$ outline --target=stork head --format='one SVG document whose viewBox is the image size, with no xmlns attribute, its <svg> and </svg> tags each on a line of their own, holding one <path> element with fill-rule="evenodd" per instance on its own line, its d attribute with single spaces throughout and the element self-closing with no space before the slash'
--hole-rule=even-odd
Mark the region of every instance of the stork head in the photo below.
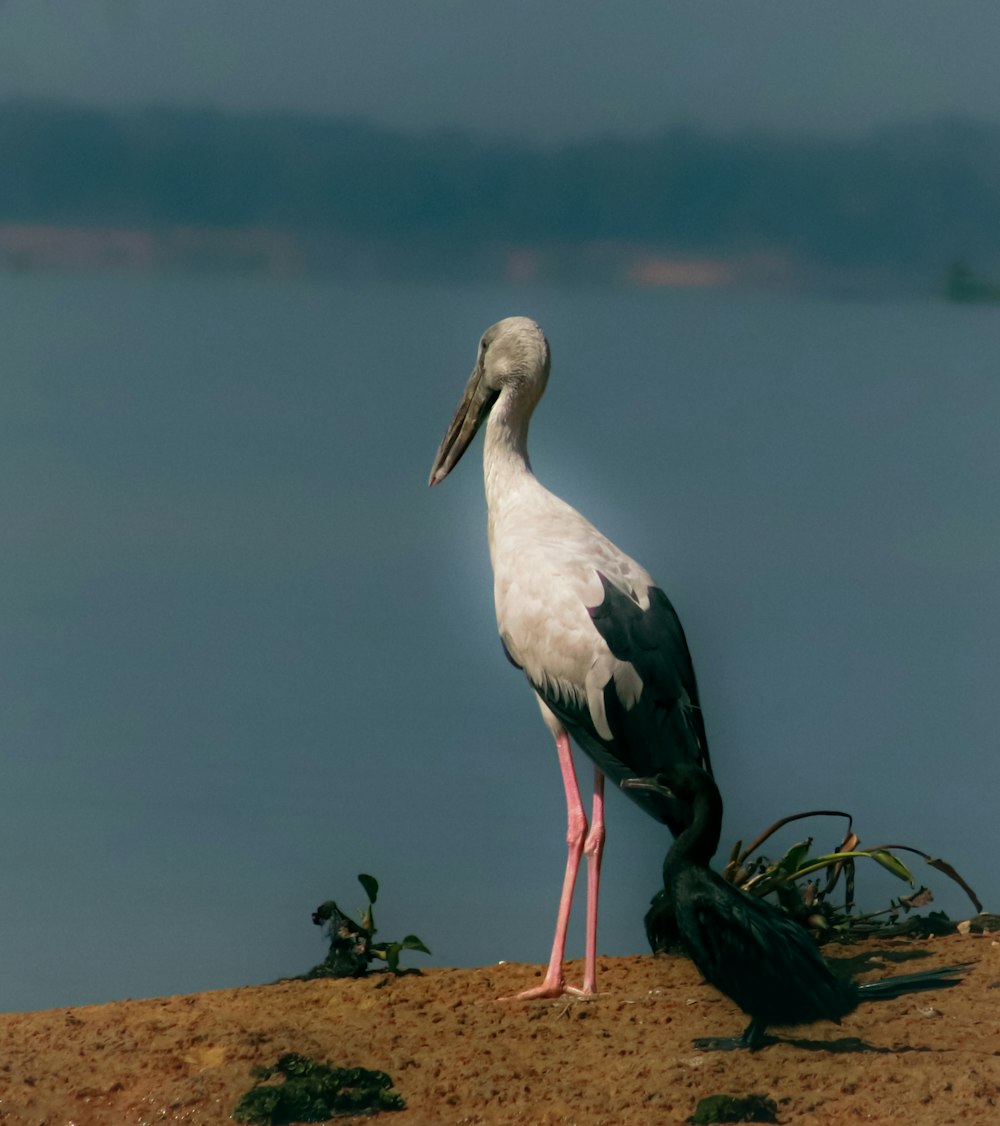
<svg viewBox="0 0 1000 1126">
<path fill-rule="evenodd" d="M 524 317 L 509 317 L 489 327 L 480 340 L 476 363 L 457 410 L 434 459 L 429 481 L 432 486 L 442 481 L 455 466 L 501 395 L 513 395 L 529 415 L 546 387 L 550 366 L 550 352 L 548 343 L 539 326 L 531 319 Z"/>
</svg>

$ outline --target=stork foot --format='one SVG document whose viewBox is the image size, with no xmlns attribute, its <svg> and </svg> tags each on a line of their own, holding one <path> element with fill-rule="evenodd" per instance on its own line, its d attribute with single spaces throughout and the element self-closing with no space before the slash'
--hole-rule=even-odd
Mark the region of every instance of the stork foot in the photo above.
<svg viewBox="0 0 1000 1126">
<path fill-rule="evenodd" d="M 597 992 L 595 988 L 579 987 L 568 986 L 564 988 L 564 993 L 578 999 L 591 1000 L 597 998 Z"/>
<path fill-rule="evenodd" d="M 538 999 L 553 999 L 565 996 L 584 999 L 594 999 L 597 995 L 596 990 L 589 990 L 567 985 L 561 980 L 545 981 L 538 986 L 522 991 L 517 994 L 498 998 L 498 1000 L 505 1001 L 531 1000 Z"/>
</svg>

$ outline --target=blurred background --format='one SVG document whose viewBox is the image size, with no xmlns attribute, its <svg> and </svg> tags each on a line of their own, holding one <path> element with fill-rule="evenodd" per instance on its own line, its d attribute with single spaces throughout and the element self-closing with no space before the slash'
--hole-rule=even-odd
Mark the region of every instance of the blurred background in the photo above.
<svg viewBox="0 0 1000 1126">
<path fill-rule="evenodd" d="M 505 662 L 495 631 L 478 447 L 433 494 L 426 477 L 487 325 L 511 313 L 537 318 L 553 345 L 553 376 L 531 432 L 536 473 L 653 572 L 679 609 L 694 656 L 726 818 L 721 854 L 783 815 L 818 806 L 852 811 L 863 843 L 906 842 L 952 862 L 994 911 L 1000 610 L 1000 92 L 995 65 L 1000 9 L 970 0 L 844 0 L 838 5 L 631 0 L 612 6 L 468 0 L 230 2 L 8 0 L 0 8 L 0 948 L 8 971 L 0 1006 L 11 1011 L 228 987 L 304 972 L 327 951 L 310 913 L 329 897 L 350 912 L 366 903 L 356 873 L 373 872 L 383 887 L 375 916 L 384 939 L 415 931 L 434 952 L 408 965 L 546 960 L 564 860 L 564 805 L 554 749 L 524 679 Z M 644 951 L 642 920 L 669 839 L 631 803 L 611 795 L 600 952 Z M 914 857 L 914 874 L 955 919 L 973 910 L 957 887 Z M 859 878 L 860 904 L 875 910 L 908 888 L 881 871 Z M 826 849 L 841 839 L 837 822 L 794 828 Z M 583 949 L 577 917 L 569 953 Z"/>
</svg>

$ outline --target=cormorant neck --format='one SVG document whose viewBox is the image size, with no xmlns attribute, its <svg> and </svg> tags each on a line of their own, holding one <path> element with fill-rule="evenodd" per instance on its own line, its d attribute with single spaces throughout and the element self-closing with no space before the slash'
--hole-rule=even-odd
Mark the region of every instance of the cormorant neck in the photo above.
<svg viewBox="0 0 1000 1126">
<path fill-rule="evenodd" d="M 719 790 L 710 776 L 699 768 L 693 767 L 691 773 L 691 782 L 693 790 L 691 823 L 675 840 L 664 862 L 664 869 L 683 864 L 692 864 L 707 867 L 717 849 L 721 834 L 723 806 Z"/>
</svg>

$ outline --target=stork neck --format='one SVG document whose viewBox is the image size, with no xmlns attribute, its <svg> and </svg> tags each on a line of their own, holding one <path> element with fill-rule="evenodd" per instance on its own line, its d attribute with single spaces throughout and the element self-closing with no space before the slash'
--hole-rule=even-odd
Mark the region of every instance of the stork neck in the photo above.
<svg viewBox="0 0 1000 1126">
<path fill-rule="evenodd" d="M 509 387 L 502 392 L 491 412 L 487 423 L 484 444 L 484 477 L 488 504 L 491 508 L 514 489 L 518 483 L 534 478 L 528 455 L 527 440 L 530 418 L 534 403 L 528 403 Z"/>
</svg>

